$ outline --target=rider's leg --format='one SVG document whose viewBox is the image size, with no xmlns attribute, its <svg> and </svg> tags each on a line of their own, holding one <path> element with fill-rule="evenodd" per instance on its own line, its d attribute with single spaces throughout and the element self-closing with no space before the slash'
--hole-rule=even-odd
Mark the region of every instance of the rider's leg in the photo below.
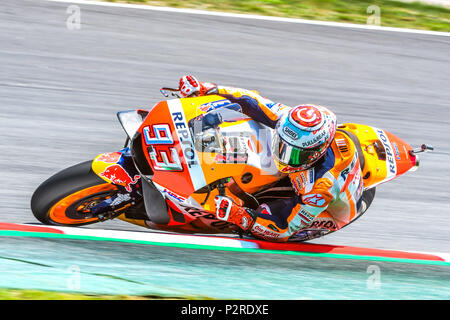
<svg viewBox="0 0 450 320">
<path fill-rule="evenodd" d="M 288 240 L 290 236 L 300 228 L 302 223 L 301 216 L 302 216 L 295 208 L 297 204 L 295 197 L 288 199 L 280 199 L 263 204 L 256 210 L 257 214 L 255 222 L 250 231 L 256 237 L 266 239 L 266 240 L 283 242 Z M 303 221 L 303 223 L 307 223 L 307 221 Z"/>
</svg>

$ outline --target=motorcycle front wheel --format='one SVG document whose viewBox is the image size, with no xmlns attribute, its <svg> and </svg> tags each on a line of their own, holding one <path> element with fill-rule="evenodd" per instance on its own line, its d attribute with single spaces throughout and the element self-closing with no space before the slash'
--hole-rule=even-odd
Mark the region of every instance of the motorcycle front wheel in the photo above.
<svg viewBox="0 0 450 320">
<path fill-rule="evenodd" d="M 71 226 L 80 226 L 95 223 L 100 221 L 99 217 L 92 215 L 90 209 L 98 203 L 115 195 L 118 191 L 117 187 L 104 181 L 93 172 L 91 168 L 92 161 L 87 161 L 63 170 L 54 175 L 45 181 L 37 188 L 32 197 L 31 202 L 31 209 L 35 217 L 41 222 L 48 225 Z"/>
</svg>

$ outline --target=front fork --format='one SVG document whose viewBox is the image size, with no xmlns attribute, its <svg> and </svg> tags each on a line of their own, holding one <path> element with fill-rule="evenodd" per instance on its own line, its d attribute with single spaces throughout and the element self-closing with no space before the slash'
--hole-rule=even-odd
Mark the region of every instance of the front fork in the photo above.
<svg viewBox="0 0 450 320">
<path fill-rule="evenodd" d="M 102 221 L 114 218 L 119 215 L 118 211 L 121 211 L 127 207 L 131 206 L 142 199 L 141 177 L 136 169 L 131 156 L 130 149 L 127 147 L 117 152 L 107 153 L 101 154 L 94 159 L 91 166 L 93 171 L 101 178 L 107 182 L 116 186 L 118 191 L 115 195 L 99 203 L 91 208 L 91 213 L 96 216 Z"/>
</svg>

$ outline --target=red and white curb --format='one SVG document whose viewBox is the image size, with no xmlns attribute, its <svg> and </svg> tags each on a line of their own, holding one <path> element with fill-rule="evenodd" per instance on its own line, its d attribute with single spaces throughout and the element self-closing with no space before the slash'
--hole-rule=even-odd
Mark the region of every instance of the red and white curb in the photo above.
<svg viewBox="0 0 450 320">
<path fill-rule="evenodd" d="M 306 243 L 275 243 L 258 240 L 244 239 L 228 237 L 201 235 L 187 235 L 148 231 L 144 232 L 81 228 L 71 227 L 46 226 L 8 223 L 0 223 L 0 234 L 2 231 L 11 232 L 21 232 L 24 234 L 57 234 L 78 237 L 88 237 L 93 240 L 106 240 L 110 239 L 126 241 L 140 241 L 152 243 L 190 245 L 195 245 L 208 247 L 227 248 L 256 249 L 278 251 L 286 252 L 286 251 L 317 254 L 323 254 L 341 256 L 366 257 L 378 257 L 384 259 L 399 259 L 410 260 L 433 261 L 437 262 L 450 263 L 450 253 L 422 252 L 378 249 Z"/>
</svg>

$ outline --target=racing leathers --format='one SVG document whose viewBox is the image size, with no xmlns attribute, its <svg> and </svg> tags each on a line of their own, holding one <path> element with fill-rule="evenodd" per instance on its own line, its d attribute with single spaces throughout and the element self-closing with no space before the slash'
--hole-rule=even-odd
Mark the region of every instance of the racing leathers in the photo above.
<svg viewBox="0 0 450 320">
<path fill-rule="evenodd" d="M 346 225 L 358 217 L 361 211 L 363 184 L 360 161 L 355 145 L 351 138 L 345 131 L 337 130 L 334 138 L 325 155 L 311 168 L 303 171 L 288 173 L 295 193 L 294 197 L 287 199 L 281 199 L 262 204 L 255 211 L 233 205 L 243 212 L 244 222 L 241 227 L 256 237 L 271 241 L 285 242 L 292 237 L 304 240 L 317 237 L 317 233 L 335 231 Z M 256 92 L 244 89 L 220 86 L 209 83 L 203 83 L 205 94 L 216 94 L 240 105 L 243 112 L 254 120 L 274 129 L 277 122 L 284 113 L 289 111 L 290 107 L 270 100 L 261 96 Z M 225 204 L 224 208 L 228 210 L 228 204 Z"/>
</svg>

